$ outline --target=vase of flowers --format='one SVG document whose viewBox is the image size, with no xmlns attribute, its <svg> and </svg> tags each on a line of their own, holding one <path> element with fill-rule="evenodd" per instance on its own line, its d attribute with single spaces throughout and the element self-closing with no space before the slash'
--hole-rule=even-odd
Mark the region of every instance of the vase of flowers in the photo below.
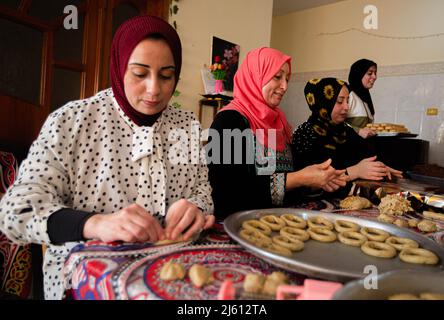
<svg viewBox="0 0 444 320">
<path fill-rule="evenodd" d="M 221 63 L 220 62 L 220 56 L 215 56 L 214 61 L 214 63 L 210 66 L 210 70 L 215 80 L 215 93 L 218 94 L 223 92 L 224 90 L 223 81 L 225 81 L 227 68 L 226 68 L 225 64 Z"/>
</svg>

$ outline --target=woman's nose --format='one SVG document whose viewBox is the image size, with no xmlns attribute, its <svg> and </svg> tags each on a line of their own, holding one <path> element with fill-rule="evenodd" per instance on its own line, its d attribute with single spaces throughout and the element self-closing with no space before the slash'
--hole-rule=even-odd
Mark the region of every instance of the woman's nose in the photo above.
<svg viewBox="0 0 444 320">
<path fill-rule="evenodd" d="M 281 89 L 285 91 L 287 91 L 288 87 L 288 82 L 287 80 L 283 80 L 281 83 Z"/>
<path fill-rule="evenodd" d="M 146 92 L 151 96 L 157 96 L 160 92 L 160 83 L 158 79 L 154 77 L 153 78 L 147 79 L 146 82 L 145 87 L 146 85 Z"/>
</svg>

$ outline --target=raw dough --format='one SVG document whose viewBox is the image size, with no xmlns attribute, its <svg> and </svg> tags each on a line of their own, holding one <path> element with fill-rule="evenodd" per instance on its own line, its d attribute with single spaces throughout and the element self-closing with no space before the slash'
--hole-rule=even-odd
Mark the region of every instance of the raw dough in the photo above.
<svg viewBox="0 0 444 320">
<path fill-rule="evenodd" d="M 364 209 L 369 208 L 372 206 L 371 202 L 367 199 L 362 197 L 356 196 L 349 196 L 341 201 L 340 204 L 340 208 L 350 210 L 360 210 Z"/>
</svg>

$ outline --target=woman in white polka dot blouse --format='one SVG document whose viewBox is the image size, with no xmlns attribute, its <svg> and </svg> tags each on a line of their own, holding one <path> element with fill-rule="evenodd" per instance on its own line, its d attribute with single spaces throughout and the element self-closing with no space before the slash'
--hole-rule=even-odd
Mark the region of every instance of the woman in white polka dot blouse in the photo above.
<svg viewBox="0 0 444 320">
<path fill-rule="evenodd" d="M 156 17 L 143 16 L 128 20 L 117 31 L 113 41 L 111 56 L 111 87 L 88 99 L 70 102 L 50 115 L 20 168 L 16 181 L 0 202 L 0 230 L 16 243 L 38 243 L 47 245 L 43 268 L 46 299 L 62 299 L 70 285 L 63 275 L 63 264 L 71 249 L 81 241 L 95 238 L 103 241 L 150 242 L 166 239 L 176 239 L 181 235 L 186 239 L 203 229 L 210 227 L 214 221 L 212 200 L 206 165 L 191 156 L 200 154 L 201 144 L 192 142 L 201 129 L 191 112 L 173 108 L 168 103 L 178 82 L 181 66 L 181 43 L 176 31 L 167 23 Z"/>
</svg>

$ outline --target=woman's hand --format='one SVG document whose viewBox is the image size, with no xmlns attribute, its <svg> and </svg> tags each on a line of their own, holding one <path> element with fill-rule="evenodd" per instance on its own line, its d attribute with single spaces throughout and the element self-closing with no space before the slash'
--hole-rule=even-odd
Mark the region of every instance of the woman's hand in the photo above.
<svg viewBox="0 0 444 320">
<path fill-rule="evenodd" d="M 333 192 L 339 189 L 340 188 L 345 186 L 348 180 L 347 176 L 344 174 L 343 173 L 340 177 L 332 179 L 332 180 L 322 187 L 322 189 L 328 192 Z"/>
<path fill-rule="evenodd" d="M 210 228 L 214 223 L 215 219 L 214 215 L 204 215 L 200 209 L 192 203 L 185 199 L 181 199 L 174 203 L 169 209 L 166 216 L 166 226 L 165 231 L 167 239 L 176 240 L 179 235 L 185 230 L 187 230 L 183 236 L 183 240 L 187 240 L 194 234 L 200 232 L 204 229 Z"/>
<path fill-rule="evenodd" d="M 362 160 L 357 164 L 348 168 L 347 169 L 351 180 L 354 180 L 358 178 L 369 180 L 382 180 L 387 174 L 388 170 L 386 166 L 381 162 L 376 160 L 376 156 L 371 157 Z"/>
<path fill-rule="evenodd" d="M 392 181 L 392 176 L 394 176 L 398 178 L 403 178 L 402 172 L 394 169 L 386 165 L 387 172 L 386 175 L 390 181 L 391 179 Z"/>
<path fill-rule="evenodd" d="M 365 139 L 369 137 L 375 136 L 376 134 L 376 132 L 375 131 L 370 129 L 371 128 L 361 128 L 358 133 L 361 137 Z"/>
<path fill-rule="evenodd" d="M 331 167 L 331 158 L 323 163 L 308 166 L 298 171 L 287 174 L 287 190 L 298 187 L 303 186 L 311 187 L 318 189 L 326 187 L 327 189 L 333 191 L 337 189 L 342 186 L 345 186 L 347 181 L 344 176 L 345 170 L 337 170 Z"/>
<path fill-rule="evenodd" d="M 98 239 L 105 242 L 119 241 L 130 242 L 156 242 L 165 239 L 165 232 L 157 220 L 148 212 L 137 204 L 133 204 L 114 213 L 110 214 L 98 214 L 94 215 L 87 220 L 84 226 L 83 235 L 86 239 Z"/>
</svg>

